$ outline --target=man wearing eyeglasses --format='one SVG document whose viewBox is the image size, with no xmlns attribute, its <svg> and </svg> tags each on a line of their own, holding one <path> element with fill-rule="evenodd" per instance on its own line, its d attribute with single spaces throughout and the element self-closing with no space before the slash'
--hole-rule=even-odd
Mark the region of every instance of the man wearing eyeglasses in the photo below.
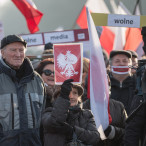
<svg viewBox="0 0 146 146">
<path fill-rule="evenodd" d="M 40 126 L 41 114 L 44 104 L 45 100 L 44 95 L 44 87 L 43 82 L 39 75 L 35 72 L 28 58 L 25 57 L 25 53 L 27 44 L 20 36 L 14 35 L 9 35 L 1 40 L 1 51 L 2 57 L 0 61 L 0 146 L 40 146 L 42 145 L 40 140 L 39 131 Z"/>
</svg>

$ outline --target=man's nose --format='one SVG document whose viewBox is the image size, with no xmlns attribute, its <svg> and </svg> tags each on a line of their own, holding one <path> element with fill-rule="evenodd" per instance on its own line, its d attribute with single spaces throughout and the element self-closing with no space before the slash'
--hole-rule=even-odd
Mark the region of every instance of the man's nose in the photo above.
<svg viewBox="0 0 146 146">
<path fill-rule="evenodd" d="M 120 61 L 119 66 L 125 66 L 125 63 L 122 61 Z"/>
<path fill-rule="evenodd" d="M 21 54 L 19 50 L 16 50 L 15 54 L 16 56 L 20 56 L 20 54 Z"/>
</svg>

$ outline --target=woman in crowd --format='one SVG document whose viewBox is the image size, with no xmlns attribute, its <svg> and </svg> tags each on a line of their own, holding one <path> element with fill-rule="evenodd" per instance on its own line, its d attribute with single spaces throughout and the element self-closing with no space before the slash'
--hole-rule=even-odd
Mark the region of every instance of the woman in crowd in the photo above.
<svg viewBox="0 0 146 146">
<path fill-rule="evenodd" d="M 48 86 L 54 86 L 54 62 L 53 58 L 50 58 L 42 60 L 36 69 L 36 71 L 40 74 L 44 81 L 47 87 Z"/>
<path fill-rule="evenodd" d="M 55 86 L 54 75 L 54 59 L 52 58 L 49 58 L 42 60 L 36 69 L 36 70 L 41 76 L 46 86 L 47 97 L 46 100 L 46 107 L 52 106 L 52 97 L 55 91 L 59 89 L 57 88 L 60 88 L 60 86 Z"/>
<path fill-rule="evenodd" d="M 95 122 L 92 114 L 90 110 L 83 110 L 79 101 L 83 93 L 83 88 L 79 85 L 73 85 L 71 82 L 74 80 L 70 79 L 65 81 L 64 82 L 61 86 L 61 88 L 60 93 L 56 94 L 60 96 L 58 96 L 55 101 L 53 107 L 48 107 L 43 114 L 42 118 L 42 122 L 44 129 L 44 146 L 63 146 L 67 145 L 67 146 L 71 145 L 71 140 L 72 142 L 73 135 L 76 135 L 77 139 L 81 141 L 84 145 L 97 145 L 100 139 L 100 136 L 95 125 Z"/>
</svg>

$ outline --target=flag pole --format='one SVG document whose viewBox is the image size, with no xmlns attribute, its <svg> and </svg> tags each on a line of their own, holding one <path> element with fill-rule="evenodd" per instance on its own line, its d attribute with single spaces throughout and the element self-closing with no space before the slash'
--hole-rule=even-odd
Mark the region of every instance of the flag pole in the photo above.
<svg viewBox="0 0 146 146">
<path fill-rule="evenodd" d="M 137 1 L 132 14 L 134 15 L 135 14 L 137 5 L 140 3 L 140 0 L 137 0 Z"/>
</svg>

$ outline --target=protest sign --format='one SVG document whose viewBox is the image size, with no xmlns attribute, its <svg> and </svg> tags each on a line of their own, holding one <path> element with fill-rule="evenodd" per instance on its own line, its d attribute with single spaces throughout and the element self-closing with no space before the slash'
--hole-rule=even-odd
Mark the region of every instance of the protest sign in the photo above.
<svg viewBox="0 0 146 146">
<path fill-rule="evenodd" d="M 138 15 L 140 16 L 134 15 L 129 15 L 113 14 L 97 13 L 91 13 L 93 20 L 96 26 L 106 26 L 121 27 L 132 27 L 139 28 L 143 26 L 146 26 L 146 20 L 145 22 L 146 16 Z"/>
<path fill-rule="evenodd" d="M 83 47 L 81 43 L 68 43 L 66 44 L 54 44 L 53 47 L 54 51 L 54 55 L 55 79 L 55 84 L 61 84 L 67 79 L 71 79 L 75 80 L 72 82 L 77 83 L 81 83 L 82 75 L 82 69 L 83 51 Z"/>
</svg>

